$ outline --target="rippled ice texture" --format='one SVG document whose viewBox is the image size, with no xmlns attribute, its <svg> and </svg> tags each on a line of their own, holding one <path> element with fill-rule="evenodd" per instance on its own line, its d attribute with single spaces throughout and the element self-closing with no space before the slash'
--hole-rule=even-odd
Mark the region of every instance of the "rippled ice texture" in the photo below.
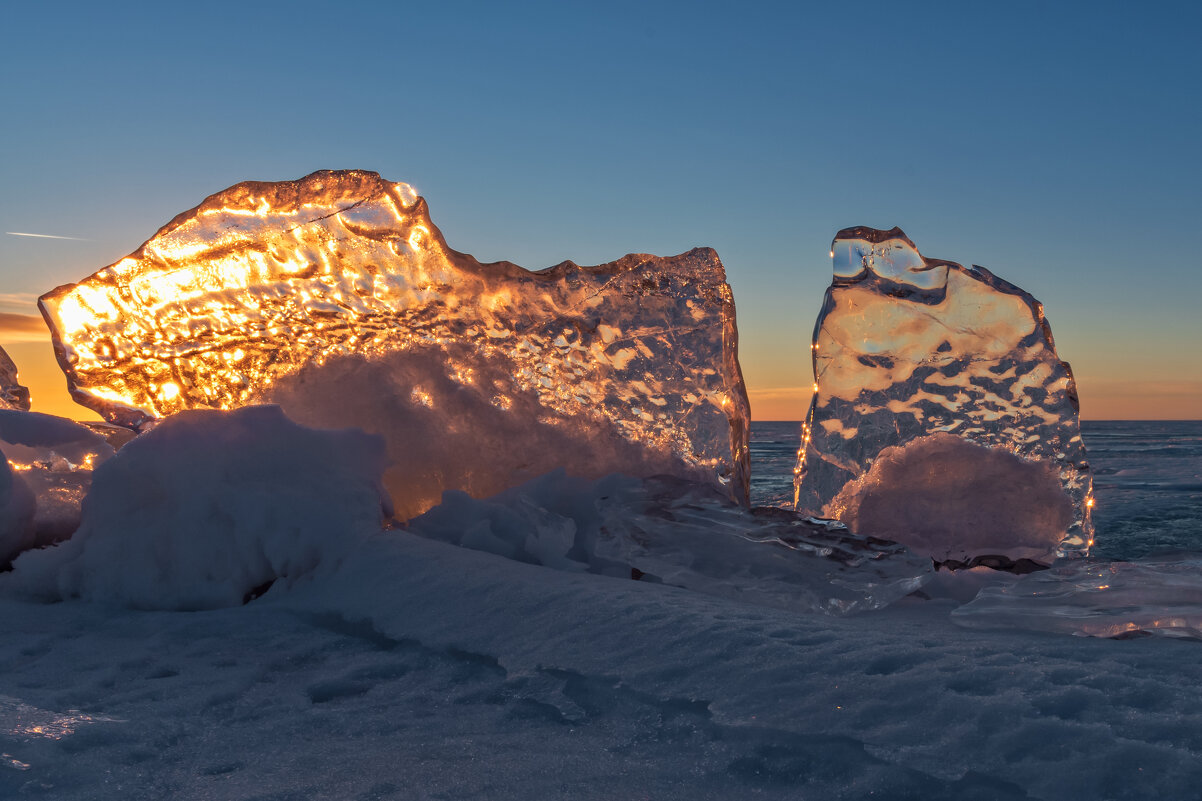
<svg viewBox="0 0 1202 801">
<path fill-rule="evenodd" d="M 1060 526 L 1058 509 L 1051 507 L 1039 526 L 1048 532 L 1039 543 L 1022 542 L 1011 548 L 981 545 L 1005 539 L 1005 523 L 983 514 L 973 530 L 979 536 L 992 526 L 999 530 L 970 543 L 956 539 L 921 546 L 936 559 L 961 559 L 981 554 L 973 548 L 989 547 L 991 553 L 1048 561 L 1060 554 L 1086 551 L 1091 543 L 1090 476 L 1079 429 L 1077 397 L 1071 371 L 1058 357 L 1041 305 L 1032 296 L 981 268 L 924 258 L 900 229 L 853 228 L 840 231 L 833 243 L 834 277 L 817 322 L 813 345 L 816 392 L 803 433 L 795 477 L 795 504 L 801 512 L 848 518 L 883 485 L 869 473 L 879 454 L 887 448 L 933 447 L 929 435 L 950 434 L 982 448 L 1007 450 L 1027 460 L 1051 462 L 1072 507 L 1068 525 Z M 948 498 L 959 489 L 920 486 L 913 490 L 925 505 L 935 509 L 940 491 Z M 864 532 L 908 541 L 905 529 Z M 956 457 L 960 471 L 970 470 L 973 459 Z"/>
<path fill-rule="evenodd" d="M 714 483 L 736 500 L 746 502 L 748 405 L 738 364 L 734 304 L 721 264 L 713 250 L 699 249 L 671 258 L 631 255 L 609 264 L 585 268 L 569 262 L 535 273 L 506 262 L 483 264 L 448 247 L 412 188 L 363 171 L 322 172 L 291 182 L 238 184 L 178 216 L 136 252 L 74 285 L 62 287 L 40 299 L 74 397 L 112 421 L 132 426 L 187 408 L 232 408 L 256 402 L 277 402 L 297 422 L 322 427 L 358 426 L 387 437 L 392 467 L 385 481 L 403 518 L 435 505 L 445 488 L 486 496 L 561 466 L 582 475 L 669 473 Z"/>
</svg>

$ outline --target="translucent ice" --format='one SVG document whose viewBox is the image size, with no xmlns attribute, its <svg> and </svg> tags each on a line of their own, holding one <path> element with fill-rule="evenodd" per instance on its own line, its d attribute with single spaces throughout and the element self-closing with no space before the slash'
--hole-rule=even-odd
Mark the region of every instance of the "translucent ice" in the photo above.
<svg viewBox="0 0 1202 801">
<path fill-rule="evenodd" d="M 28 389 L 19 384 L 17 368 L 15 364 L 4 350 L 0 347 L 0 409 L 11 409 L 28 410 L 30 406 L 30 398 Z"/>
<path fill-rule="evenodd" d="M 410 532 L 522 561 L 565 570 L 586 571 L 677 586 L 708 594 L 786 610 L 840 614 L 882 607 L 921 587 L 932 576 L 931 562 L 894 543 L 853 534 L 840 524 L 810 520 L 788 510 L 772 508 L 749 510 L 730 501 L 711 487 L 667 476 L 639 479 L 617 475 L 590 481 L 556 471 L 482 501 L 449 491 L 440 505 L 408 523 Z"/>
<path fill-rule="evenodd" d="M 4 564 L 20 551 L 49 544 L 69 537 L 79 523 L 82 500 L 90 488 L 93 469 L 111 456 L 115 450 L 105 437 L 84 426 L 66 419 L 44 414 L 0 408 L 0 448 L 12 473 L 13 491 L 22 494 L 21 486 L 31 499 L 31 514 L 25 527 L 11 526 L 8 535 L 0 538 L 0 564 Z"/>
<path fill-rule="evenodd" d="M 238 184 L 174 219 L 134 254 L 74 285 L 61 287 L 40 299 L 73 396 L 111 421 L 131 426 L 187 408 L 232 408 L 259 402 L 279 402 L 293 419 L 312 426 L 359 426 L 387 437 L 392 464 L 386 480 L 403 518 L 436 504 L 444 488 L 483 497 L 560 466 L 582 475 L 670 473 L 711 482 L 739 501 L 747 500 L 747 401 L 739 369 L 733 298 L 716 253 L 702 248 L 669 259 L 635 254 L 606 265 L 585 268 L 569 262 L 535 273 L 506 262 L 483 264 L 448 247 L 411 187 L 384 181 L 375 172 L 323 172 L 292 182 Z"/>
<path fill-rule="evenodd" d="M 1058 357 L 1041 304 L 1029 294 L 980 267 L 926 259 L 897 227 L 886 232 L 864 227 L 840 230 L 833 243 L 834 278 L 818 319 L 812 344 L 816 392 L 803 431 L 795 479 L 796 509 L 846 520 L 853 529 L 905 542 L 939 560 L 965 561 L 985 554 L 1047 562 L 1062 554 L 1086 552 L 1091 542 L 1091 479 L 1080 432 L 1076 391 L 1070 367 Z"/>
</svg>

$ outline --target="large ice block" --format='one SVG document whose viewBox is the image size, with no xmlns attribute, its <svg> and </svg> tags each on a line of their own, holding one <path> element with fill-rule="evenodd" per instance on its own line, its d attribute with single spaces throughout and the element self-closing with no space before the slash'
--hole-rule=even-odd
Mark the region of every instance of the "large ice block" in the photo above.
<svg viewBox="0 0 1202 801">
<path fill-rule="evenodd" d="M 669 473 L 716 483 L 731 497 L 746 502 L 748 405 L 738 363 L 734 302 L 716 253 L 702 248 L 669 259 L 636 254 L 593 268 L 567 262 L 535 273 L 504 261 L 485 265 L 448 247 L 412 188 L 363 171 L 322 171 L 293 182 L 237 184 L 176 217 L 135 253 L 81 281 L 46 294 L 40 302 L 74 398 L 111 421 L 131 426 L 187 408 L 232 408 L 262 402 L 278 403 L 296 421 L 313 426 L 358 426 L 386 437 L 392 462 L 386 481 L 403 518 L 436 504 L 444 488 L 488 495 L 559 466 L 585 476 Z"/>
<path fill-rule="evenodd" d="M 843 519 L 862 533 L 903 541 L 939 560 L 963 561 L 985 555 L 1048 562 L 1060 555 L 1087 552 L 1092 540 L 1090 471 L 1080 433 L 1077 395 L 1070 366 L 1059 359 L 1041 304 L 1029 294 L 980 267 L 924 258 L 900 229 L 885 231 L 861 227 L 839 231 L 833 243 L 834 278 L 817 321 L 812 347 L 816 391 L 803 430 L 795 477 L 795 506 L 800 511 Z"/>
<path fill-rule="evenodd" d="M 30 396 L 27 388 L 19 384 L 17 367 L 6 352 L 0 347 L 0 409 L 15 409 L 28 411 L 30 407 Z"/>
</svg>

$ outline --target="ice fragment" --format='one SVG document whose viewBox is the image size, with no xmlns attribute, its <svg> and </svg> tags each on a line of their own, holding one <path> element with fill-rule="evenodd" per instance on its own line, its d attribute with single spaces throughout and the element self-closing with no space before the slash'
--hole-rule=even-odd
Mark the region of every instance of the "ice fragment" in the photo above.
<svg viewBox="0 0 1202 801">
<path fill-rule="evenodd" d="M 30 407 L 30 398 L 28 389 L 19 384 L 17 368 L 15 364 L 6 352 L 0 347 L 0 409 L 16 409 L 28 411 Z"/>
<path fill-rule="evenodd" d="M 114 448 L 102 435 L 81 424 L 56 416 L 10 409 L 0 409 L 0 447 L 12 476 L 12 490 L 19 498 L 28 491 L 32 507 L 28 523 L 24 528 L 12 527 L 7 536 L 0 536 L 0 565 L 5 564 L 21 551 L 50 544 L 69 537 L 79 524 L 82 502 L 89 489 L 93 470 L 114 454 Z"/>
<path fill-rule="evenodd" d="M 135 253 L 81 281 L 46 294 L 40 302 L 74 398 L 114 422 L 131 426 L 187 408 L 232 408 L 260 402 L 280 403 L 291 418 L 315 427 L 356 425 L 387 437 L 392 464 L 386 480 L 403 518 L 436 504 L 444 488 L 488 495 L 559 466 L 583 475 L 672 473 L 716 483 L 731 497 L 746 503 L 748 405 L 738 363 L 734 303 L 716 253 L 702 248 L 669 259 L 636 254 L 593 268 L 567 262 L 535 273 L 506 262 L 483 264 L 448 247 L 412 188 L 363 171 L 322 171 L 292 182 L 238 184 L 175 218 Z"/>
<path fill-rule="evenodd" d="M 816 390 L 802 434 L 795 477 L 795 506 L 802 512 L 846 518 L 853 529 L 906 542 L 937 559 L 963 560 L 986 554 L 1048 562 L 1059 555 L 1086 552 L 1091 544 L 1091 478 L 1080 433 L 1076 391 L 1070 366 L 1059 359 L 1041 304 L 1026 292 L 981 268 L 924 258 L 899 228 L 885 231 L 862 227 L 840 230 L 833 243 L 834 278 L 817 321 L 812 348 Z M 1016 503 L 1027 507 L 1020 519 L 998 512 Z M 1002 451 L 1020 458 L 1007 461 L 989 451 Z M 1021 461 L 1049 464 L 1051 473 Z"/>
</svg>

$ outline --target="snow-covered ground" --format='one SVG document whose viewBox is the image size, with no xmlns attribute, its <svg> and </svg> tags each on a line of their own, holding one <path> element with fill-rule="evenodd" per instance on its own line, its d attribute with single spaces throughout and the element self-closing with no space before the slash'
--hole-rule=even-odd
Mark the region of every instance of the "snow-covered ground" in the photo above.
<svg viewBox="0 0 1202 801">
<path fill-rule="evenodd" d="M 692 798 L 1085 799 L 1197 798 L 1202 781 L 1202 698 L 1199 642 L 1162 637 L 1098 639 L 1032 631 L 965 628 L 950 613 L 959 606 L 938 583 L 926 586 L 931 599 L 906 598 L 885 609 L 842 617 L 782 610 L 664 585 L 534 565 L 397 531 L 365 536 L 333 563 L 273 588 L 246 605 L 203 611 L 145 611 L 76 600 L 46 604 L 10 595 L 0 600 L 0 798 L 125 799 Z"/>
</svg>

